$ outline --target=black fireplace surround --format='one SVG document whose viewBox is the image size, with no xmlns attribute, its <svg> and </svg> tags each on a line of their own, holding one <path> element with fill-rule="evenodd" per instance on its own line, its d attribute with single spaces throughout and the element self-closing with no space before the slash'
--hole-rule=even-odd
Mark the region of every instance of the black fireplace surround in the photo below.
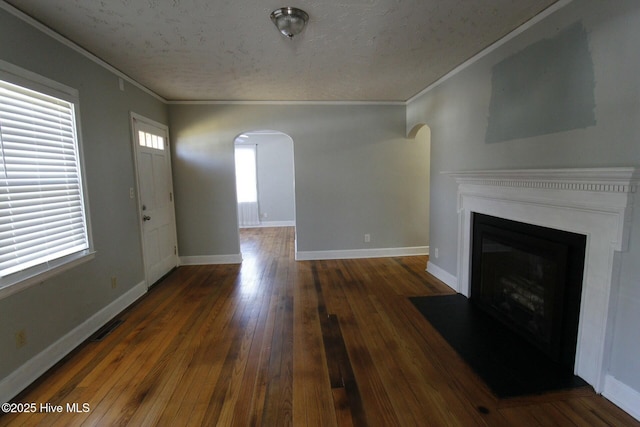
<svg viewBox="0 0 640 427">
<path fill-rule="evenodd" d="M 531 343 L 555 362 L 572 370 L 575 362 L 579 314 L 585 254 L 586 236 L 569 232 L 512 221 L 474 212 L 472 219 L 471 289 L 470 302 L 498 320 Z"/>
</svg>

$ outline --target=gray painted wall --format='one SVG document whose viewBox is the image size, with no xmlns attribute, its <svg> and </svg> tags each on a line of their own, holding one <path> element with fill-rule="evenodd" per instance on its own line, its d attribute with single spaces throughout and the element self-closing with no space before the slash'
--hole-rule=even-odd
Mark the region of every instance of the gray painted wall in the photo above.
<svg viewBox="0 0 640 427">
<path fill-rule="evenodd" d="M 543 39 L 506 58 L 493 66 L 491 84 L 492 89 L 489 107 L 488 125 L 485 142 L 499 142 L 548 134 L 569 130 L 585 128 L 595 125 L 594 82 L 593 64 L 589 50 L 587 33 L 581 23 L 577 22 L 550 38 Z"/>
<path fill-rule="evenodd" d="M 640 84 L 640 56 L 637 49 L 640 38 L 640 3 L 633 0 L 606 2 L 594 0 L 576 0 L 438 86 L 410 102 L 407 108 L 407 128 L 411 129 L 417 123 L 427 123 L 431 129 L 431 252 L 439 248 L 439 258 L 430 261 L 452 275 L 456 274 L 457 246 L 456 184 L 452 178 L 442 175 L 443 171 L 494 169 L 631 166 L 640 164 Z M 543 121 L 519 136 L 498 142 L 507 132 L 494 139 L 490 129 L 496 94 L 493 86 L 497 65 L 521 55 L 541 53 L 530 48 L 541 45 L 552 46 L 568 65 L 555 70 L 561 80 L 571 81 L 578 64 L 578 74 L 591 73 L 593 77 L 576 76 L 583 99 L 594 98 L 593 116 L 590 121 L 588 102 L 575 107 L 580 117 L 567 116 L 559 129 L 553 129 Z M 619 294 L 610 370 L 611 375 L 640 392 L 640 341 L 637 327 L 640 323 L 640 236 L 640 210 L 636 207 L 633 215 L 632 235 L 628 252 L 619 254 L 616 261 L 619 268 Z M 565 105 L 566 94 L 555 85 L 555 90 L 542 89 L 545 102 L 533 105 L 515 92 L 502 92 L 497 96 L 512 108 L 522 108 L 534 116 L 544 117 L 545 108 L 557 103 Z M 502 78 L 513 80 L 524 79 L 535 88 L 536 77 L 525 74 L 513 75 L 501 68 Z M 579 27 L 585 36 L 578 34 L 566 45 L 562 36 Z M 584 40 L 587 44 L 587 51 L 574 52 L 574 48 Z M 517 132 L 511 121 L 500 125 L 510 132 Z"/>
<path fill-rule="evenodd" d="M 425 138 L 408 139 L 404 137 L 406 122 L 404 105 L 270 105 L 222 104 L 202 105 L 176 104 L 170 106 L 170 127 L 173 143 L 173 169 L 180 256 L 203 256 L 237 254 L 239 250 L 236 219 L 233 154 L 233 142 L 236 136 L 249 129 L 271 129 L 286 133 L 294 140 L 297 247 L 299 251 L 311 251 L 428 246 L 428 192 L 425 186 L 428 179 L 429 151 Z M 364 233 L 371 233 L 371 243 L 364 243 Z"/>
<path fill-rule="evenodd" d="M 0 300 L 0 378 L 4 378 L 21 365 L 91 317 L 95 313 L 144 280 L 138 216 L 135 199 L 129 199 L 129 189 L 135 185 L 129 113 L 133 111 L 160 122 L 167 123 L 167 109 L 164 104 L 135 87 L 125 82 L 125 91 L 119 91 L 117 76 L 6 12 L 0 8 L 0 59 L 79 90 L 80 102 L 80 117 L 93 239 L 97 253 L 95 259 L 52 279 L 21 292 Z M 27 345 L 17 350 L 14 335 L 21 328 L 27 332 Z M 117 277 L 118 287 L 111 289 L 111 277 Z"/>
<path fill-rule="evenodd" d="M 291 135 L 295 141 L 296 191 L 299 249 L 306 251 L 379 247 L 429 246 L 439 248 L 440 257 L 433 262 L 453 275 L 456 269 L 456 185 L 440 171 L 498 168 L 612 166 L 640 164 L 639 75 L 640 4 L 633 0 L 609 1 L 575 0 L 570 5 L 408 105 L 406 123 L 404 106 L 379 105 L 303 106 L 269 105 L 174 105 L 170 106 L 176 200 L 181 255 L 239 254 L 235 207 L 232 139 L 246 129 L 276 129 Z M 160 122 L 168 122 L 167 106 L 128 83 L 122 93 L 115 75 L 0 9 L 0 59 L 80 90 L 82 128 L 93 234 L 97 258 L 62 275 L 0 301 L 0 379 L 4 377 L 144 279 L 136 207 L 127 194 L 135 184 L 128 112 L 133 111 Z M 538 42 L 557 40 L 558 35 L 578 22 L 584 30 L 593 71 L 594 124 L 486 144 L 495 66 Z M 610 373 L 635 390 L 640 390 L 640 343 L 636 331 L 640 320 L 640 204 L 637 197 L 629 251 L 618 256 L 619 296 Z M 422 139 L 404 139 L 405 127 L 411 130 L 416 123 L 427 123 L 431 129 L 431 209 L 424 184 L 428 178 L 429 151 Z M 15 350 L 14 332 L 26 329 L 28 346 Z M 119 287 L 112 291 L 109 278 L 117 276 Z M 372 244 L 364 245 L 362 235 L 371 232 Z M 426 229 L 427 217 L 431 223 L 430 236 Z"/>
<path fill-rule="evenodd" d="M 258 200 L 261 223 L 278 222 L 286 222 L 291 223 L 295 220 L 294 173 L 294 161 L 293 142 L 289 136 L 278 132 L 244 132 L 248 137 L 241 144 L 256 145 L 256 149 Z"/>
</svg>

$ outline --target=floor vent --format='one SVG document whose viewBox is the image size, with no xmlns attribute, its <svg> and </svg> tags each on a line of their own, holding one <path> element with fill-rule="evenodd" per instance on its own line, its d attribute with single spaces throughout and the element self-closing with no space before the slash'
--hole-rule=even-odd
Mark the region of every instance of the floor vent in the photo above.
<svg viewBox="0 0 640 427">
<path fill-rule="evenodd" d="M 100 342 L 115 330 L 118 326 L 124 322 L 124 321 L 120 319 L 116 319 L 111 321 L 104 326 L 99 330 L 98 330 L 92 338 L 91 341 L 96 342 Z"/>
</svg>

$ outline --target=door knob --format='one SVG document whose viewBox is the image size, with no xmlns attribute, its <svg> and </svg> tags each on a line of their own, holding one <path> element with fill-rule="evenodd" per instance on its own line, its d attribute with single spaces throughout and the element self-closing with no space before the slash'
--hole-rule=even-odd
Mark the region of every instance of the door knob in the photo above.
<svg viewBox="0 0 640 427">
<path fill-rule="evenodd" d="M 143 221 L 148 221 L 152 218 L 150 216 L 144 215 L 143 217 Z"/>
</svg>

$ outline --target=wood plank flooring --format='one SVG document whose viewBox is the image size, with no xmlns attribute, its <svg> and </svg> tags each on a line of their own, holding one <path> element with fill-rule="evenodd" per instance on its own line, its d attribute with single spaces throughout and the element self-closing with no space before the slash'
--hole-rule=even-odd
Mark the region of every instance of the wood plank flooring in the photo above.
<svg viewBox="0 0 640 427">
<path fill-rule="evenodd" d="M 73 425 L 260 426 L 640 426 L 637 421 L 588 388 L 515 399 L 497 399 L 414 308 L 407 297 L 453 293 L 449 288 L 425 272 L 427 257 L 295 262 L 294 257 L 294 228 L 243 229 L 242 234 L 243 265 L 182 266 L 157 285 L 144 298 L 119 316 L 124 322 L 101 342 L 86 342 L 13 401 L 64 405 L 63 413 L 9 414 L 0 417 L 0 426 Z M 88 412 L 67 413 L 66 404 L 88 404 Z"/>
</svg>

